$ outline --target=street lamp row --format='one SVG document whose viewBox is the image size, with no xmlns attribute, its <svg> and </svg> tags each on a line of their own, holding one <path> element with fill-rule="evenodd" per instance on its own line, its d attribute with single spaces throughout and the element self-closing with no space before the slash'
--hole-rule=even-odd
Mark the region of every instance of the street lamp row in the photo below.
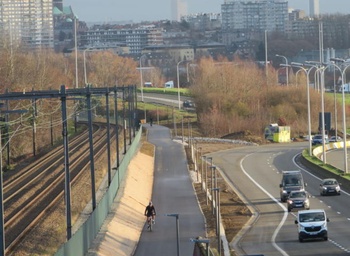
<svg viewBox="0 0 350 256">
<path fill-rule="evenodd" d="M 311 72 L 314 68 L 316 72 L 320 72 L 321 76 L 321 84 L 322 106 L 322 127 L 323 149 L 323 161 L 326 162 L 325 153 L 325 137 L 324 106 L 324 101 L 323 97 L 324 89 L 324 73 L 328 67 L 333 66 L 339 70 L 341 74 L 342 82 L 342 93 L 343 127 L 343 138 L 344 160 L 344 173 L 348 172 L 347 156 L 346 131 L 346 126 L 345 103 L 345 99 L 344 86 L 346 78 L 345 73 L 350 64 L 346 66 L 342 69 L 333 62 L 336 61 L 344 62 L 344 60 L 338 59 L 331 59 L 332 62 L 324 64 L 325 63 L 314 62 L 308 61 L 305 65 L 310 67 L 308 68 L 304 68 L 304 64 L 300 63 L 292 62 L 290 66 L 296 67 L 304 71 L 307 76 L 307 89 L 308 111 L 308 121 L 309 151 L 309 155 L 312 156 L 311 135 L 311 125 L 310 90 L 310 80 L 309 76 Z"/>
<path fill-rule="evenodd" d="M 281 55 L 276 54 L 275 56 L 277 57 L 281 57 L 284 58 L 286 65 L 285 64 L 286 70 L 286 84 L 288 87 L 289 83 L 289 79 L 288 75 L 289 71 L 288 66 L 289 68 L 288 63 L 288 61 L 286 57 Z"/>
</svg>

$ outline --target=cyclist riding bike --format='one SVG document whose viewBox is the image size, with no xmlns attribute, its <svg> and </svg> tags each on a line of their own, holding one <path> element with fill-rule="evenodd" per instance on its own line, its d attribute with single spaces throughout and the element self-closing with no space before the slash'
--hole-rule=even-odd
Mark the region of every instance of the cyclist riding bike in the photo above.
<svg viewBox="0 0 350 256">
<path fill-rule="evenodd" d="M 155 224 L 155 219 L 156 211 L 154 206 L 151 201 L 150 201 L 148 206 L 146 207 L 144 215 L 147 216 L 148 229 L 150 227 L 151 223 L 152 220 L 152 224 Z"/>
</svg>

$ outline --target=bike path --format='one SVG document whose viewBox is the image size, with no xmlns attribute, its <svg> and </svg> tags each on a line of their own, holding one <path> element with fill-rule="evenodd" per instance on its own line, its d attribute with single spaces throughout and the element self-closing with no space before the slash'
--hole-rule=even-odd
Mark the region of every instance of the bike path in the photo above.
<svg viewBox="0 0 350 256">
<path fill-rule="evenodd" d="M 156 222 L 151 232 L 147 230 L 146 225 L 144 227 L 134 255 L 136 256 L 151 255 L 155 256 L 174 255 L 192 255 L 194 246 L 190 239 L 200 236 L 205 237 L 205 223 L 203 215 L 197 201 L 192 182 L 188 169 L 186 156 L 183 145 L 171 139 L 170 130 L 162 126 L 155 125 L 151 126 L 146 126 L 148 129 L 148 141 L 155 145 L 154 179 L 153 188 L 152 201 L 157 211 Z M 173 213 L 176 216 L 166 216 Z"/>
</svg>

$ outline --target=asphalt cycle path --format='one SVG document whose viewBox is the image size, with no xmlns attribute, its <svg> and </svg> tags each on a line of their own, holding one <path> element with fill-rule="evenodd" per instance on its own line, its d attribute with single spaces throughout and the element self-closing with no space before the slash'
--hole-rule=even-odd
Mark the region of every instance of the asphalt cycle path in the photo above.
<svg viewBox="0 0 350 256">
<path fill-rule="evenodd" d="M 172 141 L 169 128 L 153 124 L 153 126 L 145 125 L 148 130 L 148 141 L 155 145 L 154 182 L 153 186 L 152 201 L 156 209 L 156 222 L 151 231 L 147 230 L 146 219 L 144 227 L 134 255 L 136 256 L 149 255 L 157 256 L 172 255 L 193 255 L 194 243 L 190 240 L 199 236 L 205 237 L 205 221 L 197 200 L 188 168 L 186 156 L 182 143 Z M 145 201 L 145 206 L 149 203 Z"/>
</svg>

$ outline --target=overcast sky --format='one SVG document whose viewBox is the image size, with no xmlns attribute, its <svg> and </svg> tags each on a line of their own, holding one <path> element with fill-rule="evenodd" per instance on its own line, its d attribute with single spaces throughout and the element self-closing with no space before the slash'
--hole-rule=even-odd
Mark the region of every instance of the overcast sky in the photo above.
<svg viewBox="0 0 350 256">
<path fill-rule="evenodd" d="M 171 0 L 128 0 L 124 1 L 120 0 L 62 0 L 65 6 L 70 5 L 80 20 L 88 22 L 97 22 L 120 21 L 131 20 L 135 22 L 146 21 L 167 20 L 171 20 Z M 221 5 L 225 0 L 186 0 L 188 9 L 188 14 L 197 13 L 220 13 Z M 350 13 L 350 0 L 320 0 L 320 13 Z M 308 7 L 309 0 L 289 0 L 289 7 L 292 7 L 296 9 L 303 9 L 307 13 L 309 12 Z"/>
</svg>

